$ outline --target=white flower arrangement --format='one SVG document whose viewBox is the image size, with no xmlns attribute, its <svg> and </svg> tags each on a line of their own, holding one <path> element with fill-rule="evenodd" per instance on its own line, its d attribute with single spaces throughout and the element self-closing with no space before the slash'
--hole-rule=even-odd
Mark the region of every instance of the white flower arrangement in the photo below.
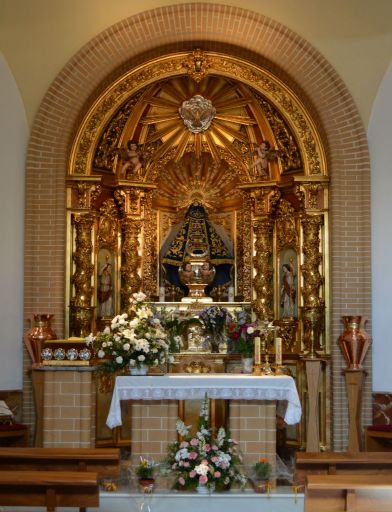
<svg viewBox="0 0 392 512">
<path fill-rule="evenodd" d="M 87 346 L 92 346 L 98 359 L 103 359 L 102 369 L 108 371 L 114 371 L 129 366 L 138 368 L 143 364 L 149 366 L 158 366 L 172 361 L 172 356 L 169 355 L 169 347 L 166 333 L 152 306 L 145 302 L 146 296 L 143 292 L 133 294 L 130 317 L 127 313 L 115 316 L 112 320 L 110 327 L 106 327 L 104 331 L 96 336 L 90 334 L 86 339 Z"/>
</svg>

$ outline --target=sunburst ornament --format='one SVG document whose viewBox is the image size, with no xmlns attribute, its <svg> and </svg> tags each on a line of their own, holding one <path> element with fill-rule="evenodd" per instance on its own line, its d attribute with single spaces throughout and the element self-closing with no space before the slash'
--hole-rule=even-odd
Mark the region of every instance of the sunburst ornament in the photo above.
<svg viewBox="0 0 392 512">
<path fill-rule="evenodd" d="M 190 147 L 199 159 L 206 149 L 216 162 L 222 159 L 221 151 L 222 149 L 245 170 L 246 166 L 240 144 L 249 145 L 251 140 L 250 131 L 257 122 L 252 110 L 254 99 L 247 89 L 234 84 L 229 80 L 222 77 L 207 76 L 198 84 L 183 75 L 150 87 L 143 98 L 144 107 L 139 126 L 142 137 L 138 139 L 145 147 L 156 144 L 158 145 L 153 154 L 153 158 L 157 161 L 169 152 L 173 152 L 172 159 L 178 163 Z"/>
<path fill-rule="evenodd" d="M 179 212 L 187 209 L 193 204 L 198 204 L 203 206 L 206 210 L 210 211 L 214 211 L 218 207 L 219 203 L 219 189 L 220 188 L 216 187 L 212 190 L 207 188 L 204 183 L 202 183 L 197 180 L 192 180 L 189 184 L 184 191 L 185 193 L 183 198 L 178 198 L 176 204 L 176 208 Z"/>
<path fill-rule="evenodd" d="M 208 212 L 215 211 L 227 203 L 234 205 L 241 199 L 236 187 L 237 181 L 236 177 L 225 162 L 215 162 L 210 154 L 203 152 L 201 158 L 197 158 L 194 154 L 188 153 L 178 162 L 169 162 L 157 184 L 159 192 L 155 197 L 155 205 L 170 205 L 181 214 L 191 205 L 195 203 L 203 205 Z"/>
</svg>

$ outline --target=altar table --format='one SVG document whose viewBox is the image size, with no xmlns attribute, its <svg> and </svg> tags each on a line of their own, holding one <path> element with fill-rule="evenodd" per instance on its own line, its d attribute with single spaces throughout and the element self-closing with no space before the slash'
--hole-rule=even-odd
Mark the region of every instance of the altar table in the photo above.
<svg viewBox="0 0 392 512">
<path fill-rule="evenodd" d="M 292 377 L 286 376 L 261 376 L 226 374 L 210 374 L 206 375 L 194 374 L 170 374 L 162 376 L 120 376 L 116 377 L 110 409 L 106 422 L 109 428 L 113 428 L 122 425 L 120 400 L 178 400 L 203 398 L 206 393 L 209 398 L 235 400 L 258 400 L 281 401 L 287 402 L 287 407 L 284 414 L 284 419 L 287 424 L 292 425 L 298 423 L 301 417 L 301 406 L 295 383 Z"/>
</svg>

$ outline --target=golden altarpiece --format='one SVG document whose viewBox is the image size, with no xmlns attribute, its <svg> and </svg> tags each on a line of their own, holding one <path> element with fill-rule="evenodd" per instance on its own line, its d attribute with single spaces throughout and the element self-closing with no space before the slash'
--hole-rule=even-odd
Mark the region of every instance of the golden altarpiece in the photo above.
<svg viewBox="0 0 392 512">
<path fill-rule="evenodd" d="M 310 387 L 306 364 L 317 361 L 320 371 L 312 400 L 318 411 L 320 446 L 330 446 L 330 433 L 328 429 L 330 376 L 328 336 L 328 176 L 324 152 L 314 119 L 289 87 L 265 70 L 226 55 L 196 50 L 189 53 L 172 54 L 130 69 L 100 93 L 85 115 L 74 139 L 67 178 L 67 336 L 82 336 L 103 328 L 114 314 L 125 311 L 133 293 L 142 290 L 151 300 L 167 307 L 197 310 L 206 307 L 206 303 L 198 300 L 199 286 L 191 293 L 168 275 L 165 259 L 168 249 L 178 235 L 190 208 L 200 206 L 227 249 L 231 261 L 229 277 L 209 287 L 208 300 L 231 308 L 248 307 L 259 320 L 273 321 L 283 340 L 284 363 L 296 380 L 304 411 L 302 424 L 287 429 L 287 442 L 298 449 L 306 443 Z M 126 432 L 105 432 L 104 422 L 97 428 L 97 443 L 126 443 Z M 179 254 L 177 271 L 184 271 L 186 257 L 198 255 L 186 242 L 186 250 Z M 219 353 L 220 372 L 235 364 L 236 355 Z M 214 358 L 201 353 L 202 366 L 216 370 Z M 198 254 L 208 254 L 208 247 L 201 248 Z M 106 382 L 100 382 L 102 392 Z"/>
</svg>

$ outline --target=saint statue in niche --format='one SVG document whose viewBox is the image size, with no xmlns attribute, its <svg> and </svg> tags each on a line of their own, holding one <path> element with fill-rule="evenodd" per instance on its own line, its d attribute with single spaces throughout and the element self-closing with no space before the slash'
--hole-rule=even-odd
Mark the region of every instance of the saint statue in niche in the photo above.
<svg viewBox="0 0 392 512">
<path fill-rule="evenodd" d="M 113 271 L 111 262 L 109 254 L 106 254 L 103 262 L 99 264 L 98 271 L 98 288 L 97 292 L 98 300 L 98 317 L 102 318 L 107 317 L 111 317 L 113 314 Z"/>
<path fill-rule="evenodd" d="M 181 289 L 186 297 L 190 294 L 190 290 L 194 289 L 195 296 L 208 296 L 214 287 L 229 283 L 231 279 L 231 272 L 234 260 L 229 249 L 212 224 L 209 220 L 204 207 L 201 203 L 195 202 L 188 209 L 183 223 L 168 248 L 162 259 L 165 268 L 167 281 Z"/>
<path fill-rule="evenodd" d="M 297 296 L 296 281 L 296 272 L 292 258 L 290 261 L 282 265 L 282 273 L 280 295 L 281 317 L 284 318 L 293 318 L 297 316 L 296 301 Z"/>
</svg>

